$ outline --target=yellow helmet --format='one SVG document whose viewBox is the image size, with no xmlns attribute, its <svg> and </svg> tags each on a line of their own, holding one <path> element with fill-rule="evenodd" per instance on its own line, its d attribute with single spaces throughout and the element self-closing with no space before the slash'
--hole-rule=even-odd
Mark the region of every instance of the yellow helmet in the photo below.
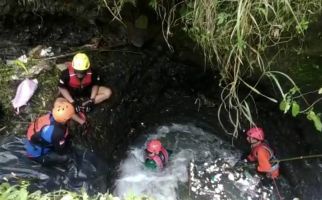
<svg viewBox="0 0 322 200">
<path fill-rule="evenodd" d="M 83 53 L 77 53 L 73 58 L 72 65 L 75 70 L 77 70 L 81 71 L 89 69 L 90 65 L 90 63 L 89 59 L 87 55 Z"/>
<path fill-rule="evenodd" d="M 69 119 L 73 118 L 72 117 L 75 113 L 73 105 L 68 102 L 58 102 L 54 104 L 54 107 L 52 111 L 52 114 L 56 122 L 57 121 L 59 123 L 66 123 Z"/>
</svg>

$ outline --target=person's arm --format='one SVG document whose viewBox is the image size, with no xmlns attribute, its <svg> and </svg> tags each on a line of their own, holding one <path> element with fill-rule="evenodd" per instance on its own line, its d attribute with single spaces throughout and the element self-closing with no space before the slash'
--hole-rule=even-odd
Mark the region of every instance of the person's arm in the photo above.
<svg viewBox="0 0 322 200">
<path fill-rule="evenodd" d="M 271 165 L 269 161 L 270 157 L 270 153 L 265 149 L 264 148 L 260 148 L 258 151 L 258 165 L 257 170 L 260 172 L 269 172 L 271 169 Z"/>
<path fill-rule="evenodd" d="M 92 69 L 92 85 L 93 85 L 92 87 L 90 99 L 95 99 L 95 98 L 98 93 L 99 86 L 101 83 L 101 79 L 100 75 L 95 71 L 97 70 Z M 94 101 L 93 103 L 95 103 Z"/>
<path fill-rule="evenodd" d="M 61 75 L 59 79 L 58 88 L 63 97 L 69 101 L 71 103 L 75 102 L 74 101 L 74 100 L 71 95 L 67 88 L 68 88 L 69 77 L 69 73 L 68 70 L 64 70 Z"/>
<path fill-rule="evenodd" d="M 247 156 L 247 161 L 254 162 L 256 159 L 251 153 Z"/>
<path fill-rule="evenodd" d="M 99 86 L 97 85 L 95 85 L 92 87 L 90 99 L 94 101 L 93 103 L 95 103 L 95 98 L 98 93 Z"/>
<path fill-rule="evenodd" d="M 54 149 L 55 152 L 59 154 L 61 154 L 65 153 L 66 141 L 64 134 L 65 136 L 65 129 L 61 127 L 59 126 L 61 125 L 55 125 L 54 128 L 52 136 L 52 142 Z"/>
<path fill-rule="evenodd" d="M 74 100 L 67 89 L 66 88 L 58 87 L 60 92 L 64 98 L 68 100 L 70 103 L 74 103 Z"/>
</svg>

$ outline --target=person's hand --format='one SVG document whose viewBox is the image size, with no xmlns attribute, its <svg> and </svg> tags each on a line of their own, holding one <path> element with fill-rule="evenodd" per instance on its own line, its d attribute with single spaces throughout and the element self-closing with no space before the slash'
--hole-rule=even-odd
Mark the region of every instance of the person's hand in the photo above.
<svg viewBox="0 0 322 200">
<path fill-rule="evenodd" d="M 74 105 L 75 111 L 77 113 L 81 112 L 82 108 L 81 103 L 77 101 L 73 101 L 75 102 L 72 102 L 73 107 Z"/>
<path fill-rule="evenodd" d="M 242 153 L 240 157 L 240 160 L 243 160 L 247 159 L 247 158 L 250 153 L 249 151 L 246 151 Z M 247 161 L 248 160 L 246 160 L 246 161 Z"/>
<path fill-rule="evenodd" d="M 249 163 L 248 163 L 247 159 L 243 159 L 241 160 L 240 160 L 233 166 L 237 169 L 242 169 L 246 167 Z"/>
<path fill-rule="evenodd" d="M 90 99 L 90 100 L 86 102 L 84 110 L 87 114 L 89 112 L 93 109 L 94 103 L 94 99 Z"/>
</svg>

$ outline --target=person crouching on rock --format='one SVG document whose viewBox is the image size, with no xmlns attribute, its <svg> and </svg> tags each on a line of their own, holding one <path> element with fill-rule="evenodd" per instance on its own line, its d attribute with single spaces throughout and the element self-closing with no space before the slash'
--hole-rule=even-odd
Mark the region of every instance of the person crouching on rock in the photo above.
<svg viewBox="0 0 322 200">
<path fill-rule="evenodd" d="M 73 105 L 66 101 L 62 101 L 58 99 L 54 104 L 54 106 L 51 112 L 42 116 L 38 118 L 29 125 L 27 133 L 27 139 L 25 145 L 26 152 L 28 157 L 33 160 L 38 162 L 43 165 L 62 164 L 68 161 L 68 156 L 65 154 L 68 141 L 68 130 L 67 123 L 72 117 L 75 113 Z"/>
</svg>

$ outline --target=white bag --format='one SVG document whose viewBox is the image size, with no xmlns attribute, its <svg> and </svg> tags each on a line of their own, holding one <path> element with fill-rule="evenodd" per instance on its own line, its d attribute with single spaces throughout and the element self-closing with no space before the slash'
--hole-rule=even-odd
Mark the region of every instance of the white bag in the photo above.
<svg viewBox="0 0 322 200">
<path fill-rule="evenodd" d="M 12 101 L 13 106 L 16 111 L 17 114 L 19 114 L 19 108 L 27 104 L 27 103 L 30 99 L 36 90 L 38 86 L 38 82 L 37 79 L 31 79 L 33 80 L 27 79 L 26 79 L 20 83 L 17 89 L 15 97 Z"/>
</svg>

